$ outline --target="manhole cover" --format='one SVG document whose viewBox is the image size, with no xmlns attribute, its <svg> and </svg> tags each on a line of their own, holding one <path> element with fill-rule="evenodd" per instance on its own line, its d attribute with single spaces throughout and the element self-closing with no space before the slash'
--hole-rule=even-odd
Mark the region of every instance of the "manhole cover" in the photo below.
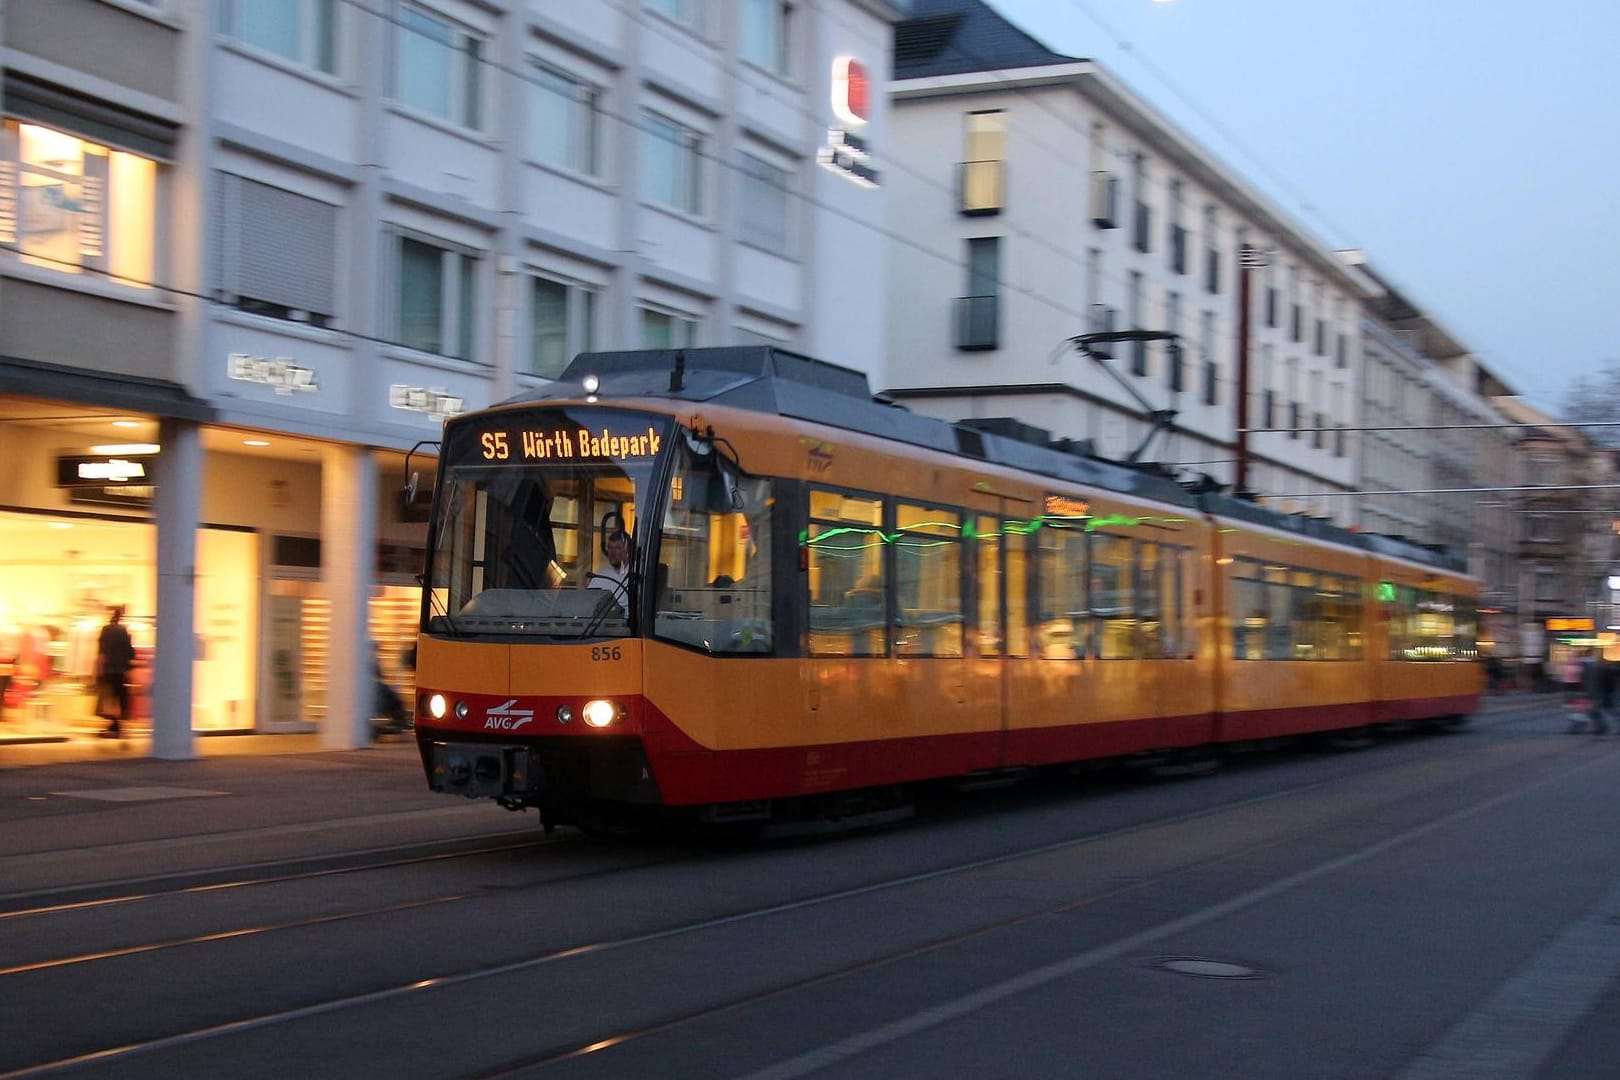
<svg viewBox="0 0 1620 1080">
<path fill-rule="evenodd" d="M 1257 969 L 1239 964 L 1204 958 L 1188 957 L 1170 957 L 1155 961 L 1154 966 L 1170 972 L 1205 978 L 1222 979 L 1253 979 L 1262 977 L 1263 973 Z"/>
</svg>

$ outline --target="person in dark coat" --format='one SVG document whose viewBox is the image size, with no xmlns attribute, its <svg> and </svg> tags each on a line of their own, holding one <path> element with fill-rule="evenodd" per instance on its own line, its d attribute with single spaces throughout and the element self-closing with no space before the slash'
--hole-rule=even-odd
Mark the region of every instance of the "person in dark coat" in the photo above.
<svg viewBox="0 0 1620 1080">
<path fill-rule="evenodd" d="M 125 608 L 118 606 L 111 609 L 108 622 L 99 634 L 96 670 L 98 682 L 98 698 L 109 699 L 114 703 L 115 713 L 108 717 L 109 726 L 101 732 L 103 737 L 120 737 L 124 724 L 129 721 L 130 705 L 128 675 L 136 656 L 129 632 L 121 623 Z"/>
</svg>

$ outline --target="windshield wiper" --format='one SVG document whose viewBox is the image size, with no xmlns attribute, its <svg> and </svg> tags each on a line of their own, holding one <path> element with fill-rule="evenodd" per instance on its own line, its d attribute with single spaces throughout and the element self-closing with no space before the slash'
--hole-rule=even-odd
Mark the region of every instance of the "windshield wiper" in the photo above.
<svg viewBox="0 0 1620 1080">
<path fill-rule="evenodd" d="M 630 623 L 632 604 L 631 583 L 639 583 L 639 572 L 632 569 L 621 582 L 593 572 L 587 572 L 586 579 L 600 578 L 604 580 L 613 580 L 613 589 L 606 592 L 612 603 L 608 605 L 598 605 L 598 609 L 580 635 L 584 639 L 594 635 L 609 615 L 617 609 L 623 613 L 628 627 Z M 620 601 L 621 593 L 623 598 L 622 607 Z"/>
<path fill-rule="evenodd" d="M 437 617 L 442 619 L 445 625 L 454 634 L 460 634 L 460 630 L 450 614 L 446 605 L 439 602 L 433 589 L 427 587 L 425 576 L 419 573 L 416 577 L 417 584 L 426 590 L 430 604 L 430 627 L 434 617 L 431 613 L 435 607 L 441 610 Z"/>
</svg>

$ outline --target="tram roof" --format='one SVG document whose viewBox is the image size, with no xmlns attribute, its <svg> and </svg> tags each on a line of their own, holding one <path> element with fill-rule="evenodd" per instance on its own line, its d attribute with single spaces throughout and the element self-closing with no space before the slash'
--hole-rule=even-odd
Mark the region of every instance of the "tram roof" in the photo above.
<svg viewBox="0 0 1620 1080">
<path fill-rule="evenodd" d="M 554 385 L 504 404 L 579 396 L 581 381 L 589 374 L 599 378 L 598 395 L 605 398 L 649 397 L 712 403 L 881 436 L 896 441 L 1070 482 L 1190 508 L 1196 505 L 1193 496 L 1168 477 L 1052 446 L 1047 432 L 1016 425 L 994 430 L 973 422 L 954 423 L 923 416 L 874 395 L 864 372 L 770 346 L 724 347 L 579 353 Z"/>
<path fill-rule="evenodd" d="M 1405 539 L 1351 531 L 1320 519 L 1277 511 L 1246 500 L 1210 492 L 1194 494 L 1165 474 L 1089 456 L 1086 443 L 1054 443 L 1047 431 L 1012 421 L 945 421 L 920 415 L 873 395 L 866 373 L 771 346 L 742 346 L 579 353 L 553 384 L 504 401 L 508 405 L 580 397 L 583 378 L 594 374 L 599 381 L 596 393 L 603 398 L 654 398 L 711 403 L 885 437 L 902 443 L 979 460 L 1051 478 L 1184 507 L 1449 570 L 1466 573 L 1465 561 L 1458 554 Z"/>
</svg>

